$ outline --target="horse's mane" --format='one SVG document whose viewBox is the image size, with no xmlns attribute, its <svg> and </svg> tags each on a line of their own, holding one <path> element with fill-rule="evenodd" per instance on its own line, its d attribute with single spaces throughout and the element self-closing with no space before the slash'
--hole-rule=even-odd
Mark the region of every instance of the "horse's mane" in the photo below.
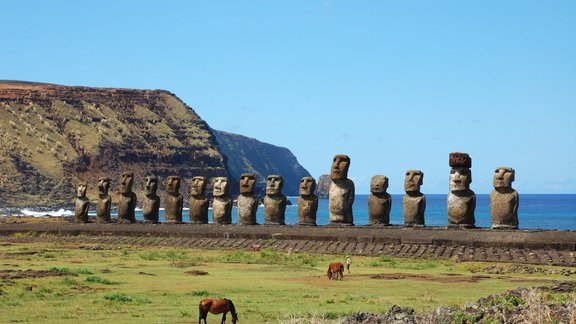
<svg viewBox="0 0 576 324">
<path fill-rule="evenodd" d="M 230 310 L 233 316 L 233 317 L 237 317 L 237 315 L 234 304 L 233 303 L 230 299 L 226 299 L 230 307 Z"/>
</svg>

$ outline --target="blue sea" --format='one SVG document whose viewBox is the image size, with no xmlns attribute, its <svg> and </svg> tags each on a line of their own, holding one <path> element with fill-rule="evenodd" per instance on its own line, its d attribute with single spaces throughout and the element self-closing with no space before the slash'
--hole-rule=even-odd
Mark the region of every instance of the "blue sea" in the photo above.
<svg viewBox="0 0 576 324">
<path fill-rule="evenodd" d="M 521 194 L 519 209 L 519 229 L 543 229 L 576 230 L 576 194 Z M 427 226 L 447 226 L 447 195 L 437 194 L 428 194 L 425 215 L 425 222 Z M 491 227 L 490 219 L 489 194 L 477 194 L 476 221 L 476 226 L 487 228 Z M 353 206 L 354 220 L 354 225 L 365 225 L 369 223 L 368 218 L 367 195 L 357 195 Z M 392 206 L 390 218 L 390 224 L 403 225 L 402 195 L 392 195 Z M 317 215 L 317 225 L 329 225 L 328 199 L 320 199 Z M 297 224 L 297 205 L 298 197 L 288 197 L 292 204 L 286 207 L 286 224 Z M 264 224 L 263 206 L 261 205 L 257 213 L 257 223 Z M 26 210 L 22 214 L 38 216 L 50 214 L 46 212 L 37 212 Z M 233 224 L 238 222 L 236 207 L 232 212 Z M 71 211 L 60 210 L 56 215 L 74 215 Z M 141 210 L 136 210 L 136 217 L 139 221 L 143 219 Z M 185 208 L 183 217 L 185 222 L 189 220 L 187 207 Z M 160 210 L 160 221 L 164 220 L 163 210 Z M 210 210 L 208 219 L 212 220 L 212 215 Z"/>
</svg>

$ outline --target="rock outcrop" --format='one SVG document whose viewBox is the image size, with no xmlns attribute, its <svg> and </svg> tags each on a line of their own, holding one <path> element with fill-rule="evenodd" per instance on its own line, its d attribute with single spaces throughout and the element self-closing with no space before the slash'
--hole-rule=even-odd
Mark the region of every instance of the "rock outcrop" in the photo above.
<svg viewBox="0 0 576 324">
<path fill-rule="evenodd" d="M 117 201 L 118 180 L 123 171 L 134 172 L 135 191 L 139 197 L 144 197 L 143 185 L 145 176 L 152 174 L 158 176 L 162 182 L 170 175 L 178 175 L 187 181 L 198 174 L 207 177 L 228 176 L 225 156 L 219 151 L 214 137 L 208 125 L 195 112 L 172 93 L 161 90 L 142 90 L 107 88 L 73 87 L 23 82 L 0 81 L 0 201 L 2 206 L 18 206 L 71 204 L 76 183 L 84 182 L 88 184 L 88 199 L 97 200 L 97 179 L 103 176 L 111 179 L 111 196 Z"/>
<path fill-rule="evenodd" d="M 302 177 L 306 176 L 310 176 L 309 172 L 300 165 L 291 151 L 286 148 L 264 143 L 252 138 L 223 131 L 213 130 L 221 152 L 228 157 L 227 162 L 227 166 L 231 176 L 237 183 L 242 173 L 255 173 L 258 177 L 258 182 L 256 191 L 262 196 L 265 191 L 266 185 L 266 180 L 269 175 L 277 174 L 282 175 L 284 182 L 284 186 L 283 190 L 284 194 L 291 196 L 297 196 L 299 193 L 299 184 Z M 233 187 L 236 191 L 237 186 Z"/>
<path fill-rule="evenodd" d="M 332 180 L 329 174 L 324 174 L 319 177 L 318 181 L 317 190 L 317 194 L 319 198 L 324 199 L 328 199 L 329 195 L 329 187 Z"/>
</svg>

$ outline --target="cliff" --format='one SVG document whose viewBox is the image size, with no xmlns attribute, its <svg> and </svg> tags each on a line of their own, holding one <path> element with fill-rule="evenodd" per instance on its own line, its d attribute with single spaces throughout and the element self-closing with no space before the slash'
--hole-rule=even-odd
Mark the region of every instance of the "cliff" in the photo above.
<svg viewBox="0 0 576 324">
<path fill-rule="evenodd" d="M 291 151 L 286 148 L 264 143 L 252 138 L 223 131 L 213 130 L 221 152 L 228 157 L 227 164 L 231 177 L 238 181 L 242 173 L 256 173 L 258 176 L 258 184 L 257 189 L 262 195 L 265 191 L 267 175 L 278 174 L 283 175 L 284 181 L 283 194 L 296 197 L 299 193 L 299 184 L 302 177 L 306 176 L 310 176 L 309 172 L 300 165 Z"/>
<path fill-rule="evenodd" d="M 329 188 L 331 181 L 332 183 L 331 176 L 328 174 L 324 174 L 319 177 L 317 185 L 317 196 L 322 199 L 328 199 L 329 197 Z"/>
<path fill-rule="evenodd" d="M 143 178 L 149 174 L 158 175 L 162 181 L 169 175 L 179 175 L 183 178 L 182 191 L 189 192 L 189 180 L 193 175 L 214 176 L 228 176 L 225 156 L 219 151 L 214 137 L 208 125 L 192 109 L 171 93 L 163 90 L 143 90 L 104 88 L 73 87 L 23 82 L 2 81 L 0 85 L 0 207 L 41 205 L 45 206 L 72 203 L 74 195 L 74 188 L 78 182 L 85 181 L 90 185 L 88 197 L 92 200 L 97 198 L 95 185 L 98 177 L 105 176 L 111 178 L 111 195 L 118 187 L 118 180 L 122 172 L 130 171 L 135 173 L 134 191 L 142 198 Z M 158 191 L 163 191 L 163 184 Z"/>
</svg>

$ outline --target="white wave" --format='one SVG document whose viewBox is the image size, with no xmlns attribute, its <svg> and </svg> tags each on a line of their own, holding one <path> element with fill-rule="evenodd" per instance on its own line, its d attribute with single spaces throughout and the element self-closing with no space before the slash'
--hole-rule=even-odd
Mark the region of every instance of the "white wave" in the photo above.
<svg viewBox="0 0 576 324">
<path fill-rule="evenodd" d="M 57 211 L 33 211 L 28 209 L 24 209 L 20 211 L 22 215 L 36 217 L 56 217 L 69 216 L 73 216 L 74 212 L 69 210 L 61 209 Z"/>
</svg>

